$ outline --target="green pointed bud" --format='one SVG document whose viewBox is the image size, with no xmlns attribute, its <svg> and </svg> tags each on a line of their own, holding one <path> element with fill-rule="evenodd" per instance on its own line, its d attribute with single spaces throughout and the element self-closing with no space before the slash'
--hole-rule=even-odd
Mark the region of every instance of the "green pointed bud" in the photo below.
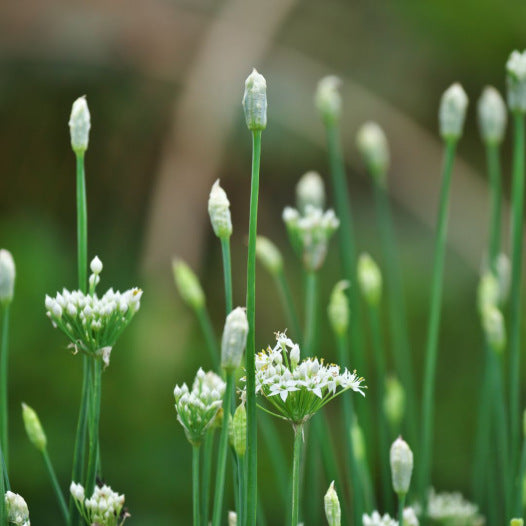
<svg viewBox="0 0 526 526">
<path fill-rule="evenodd" d="M 275 244 L 267 238 L 263 236 L 257 236 L 256 241 L 256 256 L 259 261 L 271 275 L 276 276 L 283 270 L 283 259 L 279 250 Z"/>
<path fill-rule="evenodd" d="M 228 526 L 237 526 L 237 513 L 233 511 L 229 511 L 228 516 Z"/>
<path fill-rule="evenodd" d="M 247 78 L 245 82 L 245 89 L 242 102 L 247 126 L 250 131 L 265 130 L 267 123 L 267 110 L 266 81 L 264 77 L 254 68 L 252 72 Z"/>
<path fill-rule="evenodd" d="M 335 285 L 332 291 L 328 307 L 328 315 L 330 323 L 335 334 L 342 336 L 347 332 L 349 324 L 350 314 L 349 302 L 345 291 L 349 286 L 349 282 L 345 280 L 341 280 Z"/>
<path fill-rule="evenodd" d="M 216 236 L 221 239 L 225 239 L 230 237 L 232 233 L 232 224 L 230 210 L 230 204 L 227 195 L 219 183 L 219 178 L 213 185 L 209 197 L 208 206 L 208 210 L 211 223 Z"/>
<path fill-rule="evenodd" d="M 205 296 L 198 279 L 196 275 L 186 263 L 181 260 L 174 260 L 172 264 L 173 272 L 176 286 L 180 295 L 184 302 L 197 311 L 205 306 Z"/>
<path fill-rule="evenodd" d="M 232 446 L 239 457 L 244 457 L 246 450 L 247 424 L 246 410 L 244 404 L 240 404 L 235 411 L 231 426 L 232 432 Z"/>
<path fill-rule="evenodd" d="M 460 83 L 455 83 L 446 90 L 443 94 L 440 102 L 439 113 L 439 125 L 441 137 L 445 140 L 458 140 L 462 135 L 463 129 L 468 103 L 468 98 Z"/>
<path fill-rule="evenodd" d="M 505 133 L 507 121 L 507 111 L 505 103 L 499 92 L 493 87 L 489 86 L 484 88 L 481 96 L 478 102 L 478 116 L 480 132 L 483 142 L 488 145 L 498 145 L 503 141 Z"/>
<path fill-rule="evenodd" d="M 351 440 L 353 448 L 353 452 L 355 457 L 357 461 L 361 461 L 365 460 L 366 450 L 365 441 L 362 429 L 355 419 L 351 427 L 350 431 L 351 435 Z"/>
<path fill-rule="evenodd" d="M 379 268 L 373 259 L 367 254 L 361 254 L 358 261 L 357 275 L 360 288 L 363 295 L 367 302 L 372 306 L 377 306 L 380 302 L 382 291 L 382 276 Z"/>
<path fill-rule="evenodd" d="M 510 520 L 510 526 L 524 526 L 524 522 L 522 518 L 514 518 Z"/>
<path fill-rule="evenodd" d="M 526 113 L 526 51 L 520 52 L 516 50 L 511 53 L 506 65 L 507 97 L 508 106 L 512 112 Z"/>
<path fill-rule="evenodd" d="M 237 306 L 226 318 L 225 324 L 222 337 L 221 356 L 221 367 L 228 372 L 233 372 L 238 368 L 241 362 L 246 345 L 246 341 L 249 327 L 245 309 Z"/>
<path fill-rule="evenodd" d="M 0 303 L 2 306 L 6 306 L 10 304 L 14 295 L 14 286 L 16 274 L 15 266 L 13 258 L 10 252 L 4 249 L 0 249 Z"/>
<path fill-rule="evenodd" d="M 394 491 L 398 496 L 406 495 L 409 489 L 413 467 L 413 454 L 407 443 L 400 437 L 393 442 L 390 451 L 390 460 L 392 479 L 392 483 Z"/>
<path fill-rule="evenodd" d="M 488 307 L 494 307 L 499 304 L 499 295 L 500 297 L 499 284 L 497 279 L 490 271 L 486 271 L 482 276 L 479 282 L 477 293 L 477 299 L 479 314 L 482 316 Z"/>
<path fill-rule="evenodd" d="M 385 386 L 385 392 L 383 404 L 384 412 L 390 425 L 393 430 L 398 430 L 402 421 L 405 411 L 405 392 L 403 386 L 395 376 L 386 377 Z"/>
<path fill-rule="evenodd" d="M 329 526 L 341 526 L 341 512 L 340 505 L 337 493 L 334 488 L 334 481 L 332 481 L 325 495 L 324 500 L 326 518 Z"/>
<path fill-rule="evenodd" d="M 325 189 L 323 180 L 319 173 L 313 171 L 309 171 L 302 176 L 296 186 L 296 199 L 297 207 L 301 214 L 305 215 L 306 207 L 309 206 L 323 210 L 325 205 Z"/>
<path fill-rule="evenodd" d="M 498 353 L 502 353 L 506 345 L 506 331 L 504 318 L 501 312 L 496 306 L 489 305 L 484 308 L 482 315 L 482 324 L 484 332 L 491 349 Z"/>
<path fill-rule="evenodd" d="M 72 149 L 76 154 L 85 152 L 88 147 L 90 126 L 91 128 L 90 114 L 85 96 L 82 96 L 75 100 L 72 107 L 69 123 Z"/>
<path fill-rule="evenodd" d="M 507 255 L 503 253 L 499 253 L 496 263 L 497 279 L 499 287 L 499 305 L 501 306 L 505 305 L 508 299 L 509 295 L 511 280 L 511 268 L 510 261 Z"/>
<path fill-rule="evenodd" d="M 361 154 L 368 170 L 376 183 L 383 187 L 386 185 L 386 177 L 390 159 L 388 142 L 384 132 L 380 126 L 373 122 L 367 122 L 359 129 L 356 140 L 357 147 Z"/>
<path fill-rule="evenodd" d="M 32 408 L 24 403 L 22 403 L 22 415 L 25 428 L 28 437 L 31 443 L 41 452 L 45 451 L 47 444 L 47 439 L 37 414 Z"/>
<path fill-rule="evenodd" d="M 325 124 L 328 125 L 335 123 L 340 119 L 341 115 L 342 102 L 339 90 L 341 83 L 341 79 L 336 76 L 331 75 L 323 78 L 318 82 L 318 84 L 315 96 L 315 104 Z"/>
</svg>

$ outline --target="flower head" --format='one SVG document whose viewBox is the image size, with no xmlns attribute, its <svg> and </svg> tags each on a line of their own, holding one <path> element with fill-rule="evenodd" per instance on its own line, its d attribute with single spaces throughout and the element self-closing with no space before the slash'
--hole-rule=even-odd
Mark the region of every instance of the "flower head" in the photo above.
<svg viewBox="0 0 526 526">
<path fill-rule="evenodd" d="M 75 100 L 72 107 L 69 123 L 71 139 L 71 146 L 75 153 L 82 153 L 86 151 L 88 147 L 89 137 L 89 133 L 91 125 L 90 114 L 85 95 Z"/>
<path fill-rule="evenodd" d="M 14 260 L 10 252 L 4 249 L 0 249 L 0 304 L 7 305 L 12 301 L 14 293 L 15 274 L 16 275 Z"/>
<path fill-rule="evenodd" d="M 299 211 L 304 214 L 307 206 L 309 205 L 315 208 L 323 209 L 325 204 L 325 190 L 323 180 L 319 173 L 312 171 L 307 172 L 301 177 L 296 186 L 296 202 Z"/>
<path fill-rule="evenodd" d="M 390 451 L 390 461 L 392 477 L 392 483 L 394 491 L 397 495 L 406 495 L 409 489 L 413 468 L 413 454 L 408 444 L 400 437 L 393 442 Z"/>
<path fill-rule="evenodd" d="M 213 185 L 209 196 L 208 205 L 208 210 L 211 223 L 216 236 L 222 239 L 226 239 L 230 237 L 232 233 L 232 224 L 230 210 L 230 203 L 226 193 L 219 183 L 219 178 Z"/>
<path fill-rule="evenodd" d="M 323 121 L 327 124 L 331 124 L 338 121 L 341 115 L 341 108 L 342 104 L 339 89 L 341 85 L 341 79 L 333 75 L 329 75 L 321 79 L 318 84 L 315 96 L 315 104 L 322 117 Z"/>
<path fill-rule="evenodd" d="M 398 522 L 394 519 L 389 516 L 389 514 L 384 514 L 382 517 L 376 509 L 371 515 L 363 514 L 362 519 L 363 526 L 398 526 Z"/>
<path fill-rule="evenodd" d="M 386 180 L 386 175 L 389 165 L 390 156 L 388 142 L 383 130 L 376 122 L 366 122 L 359 130 L 356 139 L 357 146 L 363 158 L 367 168 L 376 182 L 384 187 Z"/>
<path fill-rule="evenodd" d="M 494 87 L 488 86 L 484 90 L 478 102 L 478 112 L 480 132 L 484 142 L 488 144 L 500 144 L 504 137 L 507 121 L 507 111 L 506 106 L 499 92 Z"/>
<path fill-rule="evenodd" d="M 468 98 L 463 88 L 459 83 L 455 83 L 444 92 L 441 98 L 439 110 L 439 124 L 441 137 L 445 140 L 458 140 L 462 134 L 468 103 Z"/>
<path fill-rule="evenodd" d="M 28 507 L 24 499 L 18 494 L 14 493 L 11 491 L 7 491 L 4 496 L 7 513 L 7 518 L 8 522 L 16 526 L 30 526 L 29 514 Z"/>
<path fill-rule="evenodd" d="M 229 313 L 226 319 L 222 337 L 221 354 L 221 367 L 229 372 L 235 371 L 241 363 L 242 358 L 246 345 L 246 341 L 249 327 L 245 309 L 241 307 L 238 307 Z"/>
<path fill-rule="evenodd" d="M 254 131 L 260 131 L 266 128 L 267 120 L 267 110 L 266 81 L 264 77 L 254 68 L 252 72 L 247 78 L 245 82 L 245 89 L 242 102 L 245 114 L 246 123 L 249 130 Z"/>
<path fill-rule="evenodd" d="M 507 82 L 507 98 L 509 107 L 513 112 L 526 113 L 526 51 L 520 52 L 516 50 L 511 53 L 511 54 L 506 64 Z"/>
</svg>

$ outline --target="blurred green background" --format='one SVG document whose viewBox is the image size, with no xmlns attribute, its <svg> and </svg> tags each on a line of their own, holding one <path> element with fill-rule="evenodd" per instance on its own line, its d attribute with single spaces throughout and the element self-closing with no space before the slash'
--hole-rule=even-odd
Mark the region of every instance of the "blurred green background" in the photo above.
<svg viewBox="0 0 526 526">
<path fill-rule="evenodd" d="M 301 272 L 284 233 L 280 211 L 294 200 L 294 183 L 309 168 L 328 175 L 322 128 L 312 102 L 317 79 L 331 72 L 342 77 L 345 112 L 342 127 L 358 246 L 380 259 L 370 184 L 355 151 L 354 134 L 369 117 L 384 125 L 392 145 L 391 190 L 407 298 L 414 364 L 421 374 L 441 151 L 436 135 L 437 104 L 443 89 L 460 80 L 471 99 L 465 139 L 461 142 L 453 189 L 436 399 L 434 482 L 438 489 L 461 490 L 469 496 L 473 439 L 482 361 L 482 340 L 474 306 L 479 264 L 487 235 L 487 198 L 484 165 L 475 119 L 475 102 L 486 83 L 504 89 L 504 64 L 511 49 L 525 47 L 526 3 L 518 1 L 419 1 L 267 0 L 159 0 L 70 2 L 47 0 L 0 4 L 0 245 L 13 253 L 18 271 L 12 318 L 9 399 L 12 487 L 28 500 L 34 525 L 58 523 L 60 518 L 41 460 L 24 435 L 19 406 L 22 400 L 36 408 L 48 433 L 50 451 L 64 489 L 69 485 L 71 455 L 80 392 L 81 360 L 67 351 L 65 339 L 52 328 L 44 313 L 44 294 L 76 286 L 74 157 L 69 146 L 68 118 L 73 99 L 86 93 L 92 117 L 92 130 L 86 160 L 89 218 L 89 255 L 99 255 L 104 264 L 101 288 L 144 288 L 142 309 L 114 350 L 111 366 L 104 374 L 101 430 L 104 476 L 117 492 L 125 492 L 134 525 L 190 524 L 190 450 L 173 409 L 173 385 L 192 379 L 199 365 L 210 366 L 196 320 L 179 299 L 172 284 L 170 262 L 174 254 L 188 261 L 201 277 L 218 337 L 223 323 L 222 271 L 219 245 L 209 226 L 206 205 L 209 189 L 218 176 L 230 199 L 235 228 L 232 240 L 235 304 L 244 304 L 250 158 L 250 141 L 240 105 L 244 79 L 254 65 L 268 78 L 269 126 L 263 137 L 259 230 L 282 247 L 297 306 L 302 302 Z M 266 346 L 286 323 L 270 278 L 259 268 L 257 291 L 257 346 Z M 335 357 L 324 311 L 329 292 L 340 276 L 335 244 L 323 271 L 321 306 L 323 355 Z M 260 493 L 271 524 L 282 524 L 280 502 L 262 450 Z M 505 195 L 509 195 L 509 138 L 504 145 Z M 287 452 L 292 445 L 292 432 L 279 424 Z"/>
</svg>

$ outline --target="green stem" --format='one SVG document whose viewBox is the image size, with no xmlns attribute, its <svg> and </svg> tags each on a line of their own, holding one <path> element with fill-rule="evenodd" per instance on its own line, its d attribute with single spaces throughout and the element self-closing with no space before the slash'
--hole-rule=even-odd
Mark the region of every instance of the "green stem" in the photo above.
<svg viewBox="0 0 526 526">
<path fill-rule="evenodd" d="M 405 494 L 401 495 L 398 495 L 398 522 L 399 526 L 403 526 L 403 513 L 405 504 L 406 496 Z"/>
<path fill-rule="evenodd" d="M 521 309 L 521 280 L 522 258 L 523 220 L 524 185 L 524 145 L 525 141 L 524 116 L 517 112 L 513 114 L 514 132 L 512 198 L 511 238 L 512 244 L 512 265 L 510 311 L 510 357 L 509 361 L 510 387 L 510 430 L 511 446 L 510 450 L 512 454 L 511 463 L 515 471 L 518 462 L 520 417 L 520 335 Z"/>
<path fill-rule="evenodd" d="M 226 465 L 226 458 L 228 446 L 228 436 L 229 418 L 232 398 L 235 387 L 235 373 L 227 372 L 226 377 L 226 388 L 223 400 L 223 417 L 219 445 L 216 478 L 216 486 L 214 500 L 212 526 L 220 526 L 223 507 L 223 501 Z"/>
<path fill-rule="evenodd" d="M 43 457 L 48 473 L 54 491 L 62 514 L 66 525 L 69 523 L 69 513 L 64 496 L 61 489 L 57 479 L 56 474 L 49 456 L 47 449 L 43 449 L 42 452 Z"/>
<path fill-rule="evenodd" d="M 205 340 L 208 351 L 211 358 L 214 369 L 217 371 L 219 370 L 219 349 L 212 325 L 206 307 L 203 307 L 195 310 L 196 315 Z"/>
<path fill-rule="evenodd" d="M 489 235 L 488 258 L 489 265 L 495 275 L 497 271 L 496 265 L 500 247 L 501 219 L 501 203 L 502 199 L 501 178 L 500 158 L 499 145 L 491 144 L 486 147 L 487 166 L 489 177 L 491 194 Z"/>
<path fill-rule="evenodd" d="M 256 526 L 257 492 L 257 433 L 256 410 L 255 375 L 255 291 L 256 275 L 255 271 L 256 255 L 257 218 L 259 185 L 259 177 L 261 146 L 261 130 L 252 131 L 252 164 L 251 187 L 249 233 L 247 268 L 247 317 L 249 325 L 249 330 L 247 339 L 246 360 L 247 416 L 247 496 L 246 500 L 247 506 L 247 526 Z"/>
<path fill-rule="evenodd" d="M 101 398 L 101 384 L 102 364 L 99 359 L 92 359 L 92 375 L 91 395 L 89 420 L 89 444 L 88 467 L 86 483 L 86 494 L 91 496 L 94 490 L 97 472 L 100 412 Z"/>
<path fill-rule="evenodd" d="M 231 261 L 230 240 L 229 236 L 225 238 L 221 238 L 221 243 L 223 263 L 224 280 L 226 313 L 227 315 L 231 312 L 233 307 L 232 292 L 232 284 Z"/>
<path fill-rule="evenodd" d="M 423 517 L 426 518 L 427 512 L 428 488 L 430 484 L 430 478 L 432 451 L 432 437 L 434 406 L 434 396 L 435 376 L 441 308 L 444 265 L 446 243 L 449 191 L 454 161 L 456 145 L 456 140 L 447 140 L 445 150 L 445 158 L 443 167 L 437 229 L 435 241 L 435 249 L 430 304 L 429 319 L 426 348 L 423 393 L 422 418 L 421 461 L 420 467 L 419 488 L 423 510 Z"/>
<path fill-rule="evenodd" d="M 79 288 L 83 293 L 87 293 L 87 204 L 85 179 L 84 158 L 84 153 L 76 153 L 76 190 L 77 212 L 77 230 L 78 270 L 78 276 Z"/>
<path fill-rule="evenodd" d="M 307 271 L 306 276 L 305 316 L 304 337 L 304 355 L 308 357 L 312 356 L 315 350 L 317 326 L 317 291 L 318 285 L 317 272 L 313 271 Z"/>
<path fill-rule="evenodd" d="M 520 466 L 517 475 L 517 480 L 515 484 L 516 488 L 514 496 L 514 501 L 512 513 L 513 517 L 523 517 L 523 492 L 522 490 L 524 478 L 526 475 L 526 434 L 523 438 Z"/>
<path fill-rule="evenodd" d="M 283 307 L 287 315 L 293 332 L 292 336 L 299 339 L 301 334 L 300 324 L 294 304 L 288 283 L 282 268 L 275 276 L 275 280 L 280 296 Z"/>
<path fill-rule="evenodd" d="M 215 432 L 215 428 L 211 428 L 206 434 L 204 441 L 203 475 L 202 478 L 202 504 L 201 506 L 202 526 L 208 526 L 209 508 L 210 486 L 210 482 L 212 466 L 212 460 Z"/>
<path fill-rule="evenodd" d="M 2 448 L 0 444 L 0 526 L 7 526 L 7 512 L 5 502 L 5 494 L 7 489 L 6 486 L 5 481 L 7 478 L 7 472 L 4 461 L 2 452 Z"/>
<path fill-rule="evenodd" d="M 8 465 L 8 416 L 8 359 L 9 323 L 10 305 L 8 304 L 2 308 L 2 335 L 0 353 L 0 445 L 4 454 L 4 460 L 7 467 Z"/>
<path fill-rule="evenodd" d="M 200 452 L 200 445 L 193 445 L 192 448 L 193 452 L 192 456 L 193 490 L 193 526 L 201 526 L 200 512 L 199 493 L 199 474 Z"/>
<path fill-rule="evenodd" d="M 245 518 L 245 497 L 245 468 L 244 455 L 242 456 L 238 456 L 237 468 L 238 488 L 238 499 L 237 518 L 237 522 L 238 526 L 243 526 Z"/>
<path fill-rule="evenodd" d="M 300 464 L 303 442 L 303 424 L 294 425 L 294 436 L 293 457 L 292 480 L 292 505 L 291 526 L 297 526 L 299 518 L 299 500 L 300 494 L 299 490 L 300 486 Z"/>
</svg>

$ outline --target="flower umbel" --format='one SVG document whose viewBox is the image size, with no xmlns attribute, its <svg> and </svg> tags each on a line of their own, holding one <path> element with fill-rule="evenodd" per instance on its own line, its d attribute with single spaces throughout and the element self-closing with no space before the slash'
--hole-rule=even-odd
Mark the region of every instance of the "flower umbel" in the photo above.
<svg viewBox="0 0 526 526">
<path fill-rule="evenodd" d="M 364 526 L 398 526 L 398 521 L 392 518 L 391 518 L 389 514 L 384 514 L 382 517 L 379 512 L 375 510 L 371 515 L 363 514 L 362 521 Z"/>
<path fill-rule="evenodd" d="M 10 491 L 5 492 L 5 501 L 7 512 L 7 519 L 9 523 L 18 526 L 30 526 L 29 514 L 28 507 L 24 499 L 19 495 Z"/>
</svg>

